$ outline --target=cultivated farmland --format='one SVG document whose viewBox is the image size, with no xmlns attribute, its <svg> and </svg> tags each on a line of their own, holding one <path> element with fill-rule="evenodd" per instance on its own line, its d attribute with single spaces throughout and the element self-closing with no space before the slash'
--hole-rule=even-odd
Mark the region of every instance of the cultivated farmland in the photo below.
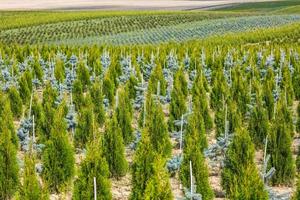
<svg viewBox="0 0 300 200">
<path fill-rule="evenodd" d="M 209 11 L 148 11 L 109 11 L 61 11 L 0 11 L 0 193 L 0 199 L 51 200 L 65 199 L 136 200 L 185 200 L 189 199 L 198 200 L 226 199 L 239 200 L 296 200 L 300 198 L 300 182 L 299 178 L 300 162 L 299 142 L 300 124 L 300 25 L 299 2 L 294 0 L 276 2 L 235 4 Z"/>
</svg>

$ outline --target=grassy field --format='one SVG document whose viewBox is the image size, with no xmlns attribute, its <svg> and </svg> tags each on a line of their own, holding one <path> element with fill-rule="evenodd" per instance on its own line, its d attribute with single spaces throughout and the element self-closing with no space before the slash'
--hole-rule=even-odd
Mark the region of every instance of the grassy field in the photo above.
<svg viewBox="0 0 300 200">
<path fill-rule="evenodd" d="M 99 37 L 107 35 L 111 36 L 119 33 L 132 32 L 143 30 L 147 30 L 164 27 L 175 26 L 192 22 L 196 22 L 213 19 L 242 16 L 238 13 L 224 12 L 210 12 L 206 11 L 196 12 L 136 12 L 127 12 L 123 15 L 124 12 L 99 12 L 67 12 L 65 16 L 62 12 L 21 12 L 23 13 L 7 12 L 1 14 L 4 16 L 4 23 L 0 25 L 0 41 L 6 43 L 10 43 L 14 42 L 22 44 L 32 44 L 66 40 L 67 39 L 73 39 L 77 38 L 79 40 L 95 36 Z M 33 19 L 23 23 L 23 14 Z"/>
<path fill-rule="evenodd" d="M 61 22 L 66 21 L 88 20 L 89 19 L 101 18 L 117 16 L 133 16 L 138 13 L 135 11 L 78 11 L 66 11 L 68 12 L 62 11 L 0 11 L 0 16 L 1 20 L 0 25 L 0 30 L 25 27 L 37 25 Z M 140 11 L 139 14 L 144 15 L 149 15 L 153 14 L 157 15 L 162 14 L 167 14 L 170 12 L 164 11 Z"/>
<path fill-rule="evenodd" d="M 300 11 L 300 5 L 296 5 L 298 6 L 290 6 L 278 9 L 277 8 L 274 12 L 273 10 L 273 13 L 279 13 L 277 14 L 282 13 L 287 13 L 285 14 L 291 13 L 289 14 L 294 13 L 298 13 L 299 15 Z"/>
<path fill-rule="evenodd" d="M 294 6 L 298 6 L 300 5 L 300 1 L 296 0 L 278 0 L 280 1 L 261 2 L 239 3 L 235 4 L 234 4 L 231 6 L 220 8 L 215 10 L 229 11 L 244 12 L 270 12 L 279 10 L 283 9 L 282 11 L 284 11 L 284 9 L 289 9 Z"/>
<path fill-rule="evenodd" d="M 256 30 L 275 27 L 290 24 L 297 22 L 300 22 L 300 15 L 290 15 L 285 16 L 259 16 L 243 17 L 220 19 L 199 21 L 179 24 L 180 25 L 167 26 L 160 28 L 145 29 L 145 30 L 130 32 L 116 34 L 109 36 L 95 36 L 83 38 L 78 37 L 74 39 L 67 39 L 59 41 L 48 42 L 54 44 L 60 44 L 81 45 L 86 44 L 93 45 L 91 44 L 124 45 L 155 44 L 170 42 L 170 41 L 175 42 L 182 43 L 189 40 L 197 39 L 201 39 L 213 36 L 219 35 L 219 36 L 231 33 L 238 33 L 252 30 Z"/>
<path fill-rule="evenodd" d="M 275 13 L 269 16 L 249 12 L 199 11 L 181 12 L 177 11 L 171 12 L 146 12 L 142 11 L 122 12 L 107 12 L 93 11 L 91 12 L 66 12 L 66 15 L 62 12 L 0 12 L 3 17 L 5 23 L 0 23 L 0 42 L 7 44 L 15 43 L 20 44 L 68 44 L 75 45 L 110 44 L 114 45 L 145 44 L 154 44 L 173 41 L 178 42 L 182 42 L 194 39 L 199 39 L 209 37 L 215 35 L 223 35 L 234 32 L 242 32 L 257 29 L 277 27 L 297 22 L 299 21 L 299 15 L 284 15 Z M 24 23 L 23 20 L 27 17 L 30 19 Z M 288 13 L 293 12 L 285 11 Z"/>
</svg>

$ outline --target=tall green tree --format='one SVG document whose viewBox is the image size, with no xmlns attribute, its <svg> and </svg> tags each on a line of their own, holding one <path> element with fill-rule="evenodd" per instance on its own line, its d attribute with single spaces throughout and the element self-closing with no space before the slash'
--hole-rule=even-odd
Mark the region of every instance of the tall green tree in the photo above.
<svg viewBox="0 0 300 200">
<path fill-rule="evenodd" d="M 192 97 L 194 108 L 194 110 L 200 110 L 201 113 L 203 117 L 205 124 L 205 129 L 208 130 L 212 128 L 213 126 L 213 122 L 211 117 L 209 113 L 209 103 L 208 103 L 206 91 L 204 87 L 204 79 L 202 73 L 198 73 L 198 74 L 193 84 L 192 93 L 193 96 Z"/>
<path fill-rule="evenodd" d="M 13 119 L 13 117 L 9 101 L 7 96 L 0 92 L 0 115 L 1 123 L 5 124 L 5 126 L 0 126 L 0 132 L 4 132 L 4 128 L 8 128 L 10 132 L 10 137 L 13 144 L 17 147 L 18 147 L 18 138 L 15 129 Z"/>
<path fill-rule="evenodd" d="M 128 166 L 125 156 L 125 148 L 122 135 L 122 132 L 120 128 L 115 113 L 107 123 L 106 128 L 104 136 L 104 154 L 108 163 L 111 176 L 118 178 L 123 176 L 126 174 Z"/>
<path fill-rule="evenodd" d="M 200 111 L 201 110 L 194 110 L 193 114 L 188 118 L 188 123 L 184 133 L 186 135 L 196 136 L 195 140 L 196 139 L 199 143 L 199 145 L 201 150 L 202 153 L 204 149 L 207 148 L 208 144 L 206 134 L 204 122 L 202 115 Z"/>
<path fill-rule="evenodd" d="M 209 184 L 209 179 L 208 181 L 209 174 L 207 166 L 205 162 L 205 158 L 202 152 L 204 147 L 200 145 L 205 145 L 205 142 L 203 138 L 203 133 L 199 133 L 197 126 L 197 119 L 191 115 L 189 122 L 188 128 L 184 138 L 184 143 L 183 160 L 180 169 L 180 177 L 184 186 L 190 188 L 191 183 L 190 180 L 190 160 L 192 164 L 192 170 L 196 186 L 196 192 L 201 194 L 203 200 L 210 200 L 214 198 L 214 194 L 212 189 Z"/>
<path fill-rule="evenodd" d="M 254 143 L 257 147 L 262 147 L 264 143 L 265 139 L 268 134 L 269 130 L 269 124 L 268 115 L 266 110 L 263 105 L 262 99 L 259 97 L 257 97 L 257 101 L 251 113 L 249 123 L 249 127 L 248 129 L 251 137 Z"/>
<path fill-rule="evenodd" d="M 299 200 L 300 198 L 300 176 L 298 176 L 297 179 L 296 190 L 293 196 L 292 200 Z"/>
<path fill-rule="evenodd" d="M 155 159 L 155 153 L 152 146 L 149 135 L 149 132 L 147 128 L 145 128 L 142 133 L 142 137 L 140 143 L 139 141 L 138 146 L 134 156 L 132 167 L 132 189 L 131 191 L 130 200 L 140 200 L 144 199 L 148 180 L 152 177 L 153 173 L 152 166 L 153 168 L 153 163 Z"/>
<path fill-rule="evenodd" d="M 160 92 L 160 95 L 166 95 L 166 90 L 167 84 L 165 78 L 164 79 L 162 68 L 160 64 L 158 64 L 153 70 L 150 76 L 148 87 L 148 91 L 152 93 L 153 94 L 157 94 L 158 85 L 160 88 L 159 87 Z"/>
<path fill-rule="evenodd" d="M 43 70 L 41 66 L 41 64 L 40 64 L 38 59 L 35 59 L 34 63 L 32 65 L 32 75 L 33 77 L 38 79 L 41 83 L 43 80 L 43 74 L 44 76 Z"/>
<path fill-rule="evenodd" d="M 128 91 L 129 99 L 133 99 L 136 98 L 136 91 L 135 87 L 137 86 L 138 82 L 138 77 L 135 77 L 139 75 L 134 76 L 136 75 L 131 74 L 129 79 L 126 83 L 125 88 L 126 86 L 126 91 Z"/>
<path fill-rule="evenodd" d="M 268 194 L 265 190 L 264 185 L 259 174 L 254 161 L 254 157 L 255 149 L 250 137 L 246 129 L 242 128 L 238 128 L 235 134 L 232 142 L 227 150 L 225 159 L 224 164 L 225 164 L 224 168 L 222 172 L 222 180 L 221 184 L 226 193 L 226 197 L 230 199 L 244 200 L 261 199 L 268 199 Z"/>
<path fill-rule="evenodd" d="M 111 184 L 109 178 L 110 173 L 109 172 L 109 167 L 107 162 L 104 156 L 103 151 L 100 144 L 99 139 L 95 139 L 90 142 L 87 149 L 87 154 L 86 156 L 80 165 L 79 175 L 74 184 L 74 191 L 73 198 L 76 200 L 87 199 L 85 200 L 91 199 L 90 200 L 94 199 L 94 176 L 96 179 L 96 183 L 97 199 L 104 200 L 108 200 L 112 199 L 111 188 Z"/>
<path fill-rule="evenodd" d="M 274 102 L 273 92 L 275 88 L 274 75 L 274 74 L 271 68 L 270 67 L 267 71 L 267 74 L 265 79 L 263 83 L 263 95 L 264 93 L 263 99 L 264 101 L 268 112 L 269 120 L 273 119 L 274 115 L 274 108 L 275 100 Z"/>
<path fill-rule="evenodd" d="M 15 118 L 19 118 L 22 114 L 22 100 L 18 91 L 15 87 L 11 87 L 8 92 L 8 99 L 9 97 L 12 112 Z"/>
<path fill-rule="evenodd" d="M 95 116 L 95 118 L 98 124 L 101 126 L 104 124 L 105 120 L 105 112 L 103 102 L 103 96 L 101 83 L 98 81 L 96 81 L 92 86 L 90 90 L 91 97 L 93 104 L 94 108 L 93 108 Z"/>
<path fill-rule="evenodd" d="M 239 109 L 235 101 L 229 101 L 228 104 L 228 114 L 227 119 L 229 123 L 228 126 L 228 130 L 230 133 L 234 133 L 238 127 L 242 126 L 243 120 L 242 114 L 241 114 Z"/>
<path fill-rule="evenodd" d="M 226 99 L 228 94 L 227 89 L 227 84 L 222 69 L 217 69 L 212 72 L 216 75 L 213 75 L 213 77 L 212 90 L 210 94 L 210 102 L 211 108 L 215 110 L 216 111 L 221 110 L 223 107 L 224 100 Z"/>
<path fill-rule="evenodd" d="M 284 66 L 283 68 L 282 66 L 282 82 L 281 84 L 282 90 L 285 94 L 285 98 L 288 106 L 291 106 L 293 102 L 294 98 L 294 90 L 292 82 L 292 77 L 289 69 L 288 66 Z"/>
<path fill-rule="evenodd" d="M 83 87 L 84 91 L 90 84 L 90 77 L 89 70 L 85 63 L 84 62 L 80 62 L 77 67 L 76 74 L 77 74 L 77 78 L 80 82 Z"/>
<path fill-rule="evenodd" d="M 45 114 L 44 112 L 42 103 L 40 101 L 38 96 L 36 94 L 33 98 L 32 105 L 32 115 L 34 115 L 35 127 L 35 132 L 37 137 L 42 140 L 42 137 L 39 136 L 43 136 L 43 127 L 45 122 L 46 122 L 45 118 Z M 51 121 L 48 119 L 47 119 L 47 120 Z"/>
<path fill-rule="evenodd" d="M 170 114 L 169 115 L 169 120 L 168 122 L 169 126 L 169 130 L 173 131 L 174 130 L 179 130 L 179 127 L 174 126 L 174 120 L 176 120 L 180 119 L 183 114 L 186 113 L 187 109 L 186 105 L 187 95 L 187 83 L 182 69 L 179 69 L 174 76 L 173 89 L 171 93 L 171 101 L 169 109 Z"/>
<path fill-rule="evenodd" d="M 84 103 L 84 88 L 81 82 L 79 81 L 81 80 L 76 79 L 73 83 L 72 94 L 73 97 L 73 101 L 75 105 L 76 110 L 80 110 L 82 107 Z"/>
<path fill-rule="evenodd" d="M 19 82 L 19 92 L 23 102 L 23 104 L 25 104 L 29 103 L 32 90 L 32 73 L 31 75 L 30 71 L 26 70 L 20 77 Z"/>
<path fill-rule="evenodd" d="M 46 143 L 46 146 L 42 156 L 43 164 L 43 177 L 49 187 L 51 191 L 58 191 L 62 186 L 66 184 L 72 179 L 74 172 L 74 165 L 75 161 L 73 148 L 69 140 L 67 130 L 66 123 L 64 119 L 64 109 L 61 105 L 55 113 L 55 118 L 52 125 L 49 139 Z"/>
<path fill-rule="evenodd" d="M 20 195 L 21 199 L 28 200 L 38 200 L 42 199 L 42 189 L 40 183 L 39 185 L 38 178 L 36 173 L 35 164 L 35 159 L 34 154 L 31 153 L 33 152 L 30 152 L 25 155 L 25 162 L 23 178 L 23 183 L 21 188 Z"/>
<path fill-rule="evenodd" d="M 4 115 L 0 115 L 0 199 L 7 200 L 11 199 L 11 198 L 14 194 L 16 192 L 19 180 L 18 176 L 19 168 L 17 161 L 17 148 L 15 143 L 14 145 L 13 141 L 12 136 L 14 133 L 6 122 L 8 120 L 6 120 Z M 10 109 L 6 109 L 9 108 L 9 102 L 6 102 L 4 106 L 6 113 L 7 114 L 11 113 Z"/>
<path fill-rule="evenodd" d="M 44 116 L 41 115 L 41 120 L 43 120 L 41 127 L 42 127 L 41 130 L 42 130 L 41 134 L 44 141 L 48 140 L 50 136 L 51 130 L 55 116 L 55 112 L 56 108 L 55 101 L 58 95 L 58 92 L 54 89 L 52 88 L 50 82 L 46 83 L 45 89 L 43 91 L 43 98 L 42 102 L 43 110 L 43 114 Z M 39 105 L 35 104 L 37 105 L 33 105 L 33 107 L 37 107 Z M 38 109 L 40 108 L 36 108 L 34 109 Z"/>
<path fill-rule="evenodd" d="M 167 157 L 171 155 L 171 151 L 172 147 L 169 136 L 168 131 L 167 124 L 166 124 L 162 107 L 159 102 L 154 102 L 153 98 L 152 98 L 148 100 L 153 102 L 148 105 L 153 105 L 148 109 L 149 111 L 147 114 L 146 123 L 146 127 L 148 128 L 150 140 L 152 144 L 153 149 L 159 154 L 160 154 L 164 157 Z"/>
<path fill-rule="evenodd" d="M 300 100 L 300 65 L 292 55 L 291 57 L 291 65 L 294 66 L 295 70 L 293 74 L 292 81 L 294 92 L 295 98 L 298 100 Z"/>
<path fill-rule="evenodd" d="M 147 200 L 169 200 L 173 199 L 173 196 L 169 179 L 169 176 L 166 170 L 165 165 L 165 161 L 159 156 L 154 160 L 153 167 L 153 173 L 151 177 L 147 182 L 144 199 Z"/>
<path fill-rule="evenodd" d="M 243 78 L 244 77 L 245 77 L 244 71 L 241 67 L 237 67 L 232 70 L 232 77 L 231 96 L 232 100 L 234 100 L 235 101 L 239 111 L 241 113 L 242 117 L 244 117 L 248 109 L 247 105 L 250 103 L 249 89 L 247 79 Z"/>
<path fill-rule="evenodd" d="M 120 88 L 122 89 L 118 90 L 118 102 L 116 106 L 116 115 L 118 123 L 122 133 L 124 143 L 127 144 L 133 139 L 132 121 L 132 115 L 133 113 L 128 91 L 124 88 Z"/>
<path fill-rule="evenodd" d="M 297 107 L 297 115 L 296 130 L 299 134 L 300 132 L 300 102 Z"/>
<path fill-rule="evenodd" d="M 296 160 L 296 166 L 297 172 L 300 172 L 300 146 L 298 146 L 298 150 Z"/>
<path fill-rule="evenodd" d="M 108 100 L 109 100 L 110 104 L 113 104 L 115 92 L 116 90 L 116 86 L 114 82 L 113 76 L 113 72 L 110 70 L 108 70 L 105 75 L 103 81 L 103 93 Z"/>
<path fill-rule="evenodd" d="M 225 117 L 226 113 L 225 108 L 218 108 L 216 112 L 215 111 L 214 123 L 215 121 L 216 133 L 216 138 L 217 138 L 224 134 L 225 130 Z"/>
<path fill-rule="evenodd" d="M 92 106 L 94 105 L 90 105 L 80 109 L 78 113 L 78 123 L 75 130 L 75 134 L 74 138 L 75 140 L 75 145 L 80 148 L 85 148 L 86 143 L 92 139 L 94 131 L 97 129 L 97 126 L 95 121 Z"/>
<path fill-rule="evenodd" d="M 276 113 L 275 118 L 272 123 L 272 125 L 269 137 L 268 152 L 271 155 L 270 160 L 270 165 L 276 169 L 276 173 L 274 175 L 271 180 L 273 184 L 288 184 L 292 183 L 294 177 L 295 171 L 294 162 L 293 160 L 291 147 L 292 143 L 292 135 L 291 131 L 290 126 L 286 121 L 286 117 L 284 112 L 286 108 L 286 104 L 280 100 L 277 104 L 277 109 Z"/>
</svg>

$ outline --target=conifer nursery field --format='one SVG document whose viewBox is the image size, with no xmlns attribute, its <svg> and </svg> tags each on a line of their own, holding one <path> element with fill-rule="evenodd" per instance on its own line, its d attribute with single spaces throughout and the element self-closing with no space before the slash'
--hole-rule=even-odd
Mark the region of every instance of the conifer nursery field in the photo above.
<svg viewBox="0 0 300 200">
<path fill-rule="evenodd" d="M 239 4 L 207 11 L 60 11 L 0 11 L 0 200 L 173 200 L 226 200 L 300 200 L 300 11 L 300 2 L 293 0 L 275 2 Z"/>
</svg>

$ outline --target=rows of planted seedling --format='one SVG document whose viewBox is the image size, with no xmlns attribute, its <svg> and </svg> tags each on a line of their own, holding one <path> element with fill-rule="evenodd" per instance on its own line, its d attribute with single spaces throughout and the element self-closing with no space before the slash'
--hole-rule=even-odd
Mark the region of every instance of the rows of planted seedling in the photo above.
<svg viewBox="0 0 300 200">
<path fill-rule="evenodd" d="M 264 28 L 270 28 L 289 24 L 295 22 L 299 22 L 300 16 L 296 15 L 286 15 L 284 16 L 278 15 L 272 16 L 256 16 L 240 17 L 221 19 L 214 19 L 197 21 L 154 28 L 144 29 L 137 31 L 128 31 L 111 35 L 83 37 L 79 38 L 71 38 L 67 40 L 58 40 L 53 43 L 68 44 L 94 44 L 95 42 L 101 44 L 127 45 L 142 44 L 155 44 L 172 41 L 177 42 L 182 42 L 194 39 L 200 39 L 218 35 L 222 35 L 230 33 L 258 30 Z"/>
<path fill-rule="evenodd" d="M 188 13 L 186 14 L 144 15 L 105 17 L 97 19 L 93 19 L 69 21 L 32 26 L 21 28 L 4 30 L 0 31 L 0 42 L 8 44 L 13 43 L 30 44 L 47 43 L 88 44 L 97 42 L 101 44 L 105 43 L 117 45 L 122 44 L 150 44 L 171 41 L 181 42 L 192 39 L 203 38 L 215 35 L 253 30 L 261 28 L 269 28 L 289 24 L 295 22 L 299 22 L 299 15 L 293 15 L 255 16 L 240 17 L 236 17 L 232 14 L 233 19 L 228 14 L 226 19 L 218 19 L 227 16 L 224 14 L 216 15 L 211 18 L 208 14 L 198 13 Z"/>
<path fill-rule="evenodd" d="M 231 199 L 288 199 L 293 195 L 298 199 L 299 188 L 293 193 L 278 194 L 272 186 L 290 186 L 294 184 L 299 166 L 299 157 L 296 163 L 293 157 L 292 141 L 300 131 L 300 107 L 298 103 L 300 96 L 300 68 L 299 47 L 295 45 L 261 45 L 241 47 L 219 46 L 195 46 L 187 48 L 167 45 L 163 48 L 146 47 L 128 49 L 124 48 L 94 47 L 73 48 L 69 47 L 21 47 L 11 48 L 1 47 L 0 68 L 0 108 L 0 199 L 18 198 L 23 199 L 48 199 L 54 194 L 69 194 L 74 199 L 112 199 L 114 193 L 111 189 L 111 178 L 122 179 L 127 174 L 131 174 L 131 190 L 130 199 L 212 199 L 216 196 Z M 218 173 L 221 177 L 222 192 L 217 192 L 209 183 L 210 172 Z M 170 177 L 180 180 L 180 188 L 184 195 L 175 197 L 171 188 Z M 260 166 L 256 164 L 255 151 L 263 151 L 263 159 Z M 132 160 L 127 157 L 130 152 L 134 155 Z M 214 142 L 207 138 L 213 138 Z"/>
<path fill-rule="evenodd" d="M 96 37 L 115 34 L 125 32 L 132 32 L 140 30 L 149 29 L 181 24 L 189 22 L 201 21 L 206 19 L 215 18 L 222 18 L 232 16 L 237 16 L 240 14 L 223 14 L 225 13 L 215 14 L 192 12 L 190 13 L 176 13 L 154 14 L 141 15 L 137 14 L 121 16 L 115 16 L 105 17 L 105 16 L 93 19 L 86 19 L 70 21 L 65 21 L 54 23 L 47 23 L 33 26 L 29 26 L 4 30 L 0 31 L 0 41 L 4 43 L 12 43 L 30 44 L 43 43 L 51 41 L 62 41 L 66 39 L 82 39 L 90 37 Z"/>
</svg>

